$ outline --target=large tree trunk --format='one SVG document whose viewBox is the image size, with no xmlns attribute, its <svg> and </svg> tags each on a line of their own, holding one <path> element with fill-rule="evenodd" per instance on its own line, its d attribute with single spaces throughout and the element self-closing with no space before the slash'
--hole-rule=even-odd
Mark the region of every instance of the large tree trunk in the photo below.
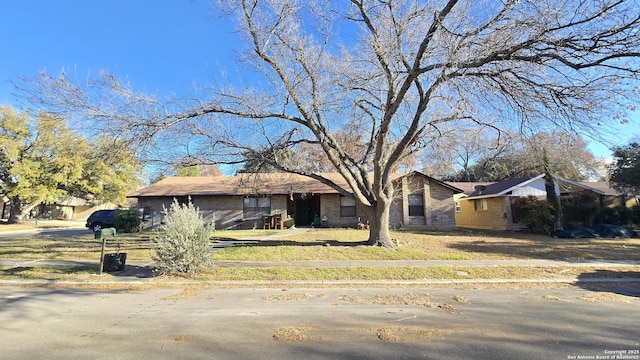
<svg viewBox="0 0 640 360">
<path fill-rule="evenodd" d="M 389 222 L 391 201 L 379 201 L 370 207 L 369 224 L 370 235 L 367 243 L 370 245 L 374 245 L 383 246 L 389 248 L 397 248 L 396 244 L 392 241 L 389 229 Z"/>
<path fill-rule="evenodd" d="M 11 198 L 10 213 L 8 221 L 9 224 L 13 224 L 22 222 L 27 215 L 31 210 L 39 204 L 38 202 L 26 205 L 22 201 L 18 196 Z"/>
</svg>

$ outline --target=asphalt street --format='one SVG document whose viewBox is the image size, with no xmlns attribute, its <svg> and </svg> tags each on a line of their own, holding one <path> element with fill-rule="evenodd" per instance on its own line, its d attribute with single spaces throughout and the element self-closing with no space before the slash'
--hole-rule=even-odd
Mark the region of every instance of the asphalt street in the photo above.
<svg viewBox="0 0 640 360">
<path fill-rule="evenodd" d="M 313 289 L 290 283 L 285 290 L 265 283 L 234 288 L 199 288 L 192 283 L 178 283 L 156 290 L 136 290 L 136 285 L 153 285 L 153 278 L 139 269 L 152 269 L 150 264 L 130 261 L 126 271 L 109 281 L 50 282 L 6 281 L 0 287 L 0 359 L 355 359 L 640 359 L 640 305 L 640 283 L 636 278 L 590 279 L 574 282 L 565 279 L 558 284 L 548 283 L 545 290 L 523 282 L 508 284 L 475 282 L 442 288 L 428 284 L 375 284 L 377 288 L 368 288 L 364 283 L 350 289 L 346 284 L 314 284 Z M 2 259 L 2 266 L 57 266 L 78 265 L 75 260 L 62 261 Z M 603 261 L 562 262 L 543 263 L 527 260 L 508 264 L 516 266 L 601 266 Z M 88 233 L 85 228 L 69 229 L 42 229 L 38 232 L 42 237 Z M 307 264 L 282 264 L 286 266 L 350 266 L 362 264 L 316 262 Z M 637 261 L 626 262 L 604 261 L 610 267 L 639 265 Z M 108 290 L 112 283 L 127 283 L 130 290 Z M 247 266 L 236 262 L 219 262 L 216 266 Z M 406 266 L 430 266 L 447 265 L 418 262 Z M 479 262 L 465 266 L 507 265 Z M 0 233 L 12 237 L 34 232 Z M 273 266 L 253 262 L 251 266 Z"/>
<path fill-rule="evenodd" d="M 627 359 L 640 359 L 640 344 L 638 282 L 609 288 L 519 289 L 342 289 L 184 289 L 180 288 L 136 291 L 104 291 L 40 287 L 0 286 L 0 359 L 378 359 L 576 359 L 614 358 L 623 352 Z"/>
</svg>

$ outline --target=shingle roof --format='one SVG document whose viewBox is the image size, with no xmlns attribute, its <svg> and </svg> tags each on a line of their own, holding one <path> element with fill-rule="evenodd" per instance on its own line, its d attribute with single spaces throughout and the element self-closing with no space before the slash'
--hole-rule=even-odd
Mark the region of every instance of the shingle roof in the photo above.
<svg viewBox="0 0 640 360">
<path fill-rule="evenodd" d="M 195 177 L 174 177 L 166 178 L 158 182 L 129 194 L 128 197 L 175 196 L 237 195 L 266 194 L 287 194 L 291 191 L 298 193 L 334 193 L 338 192 L 324 184 L 310 178 L 292 174 L 260 174 L 256 176 L 247 174 L 235 176 Z"/>
<path fill-rule="evenodd" d="M 507 194 L 512 190 L 521 185 L 543 178 L 545 174 L 541 174 L 537 176 L 529 176 L 512 179 L 509 179 L 486 185 L 482 188 L 478 188 L 468 195 L 468 197 L 480 197 L 501 196 Z M 575 191 L 575 189 L 590 190 L 600 194 L 613 194 L 611 193 L 605 193 L 605 187 L 608 192 L 615 191 L 607 186 L 600 183 L 590 183 L 584 182 L 580 183 L 555 175 L 554 174 L 555 182 L 563 184 L 564 189 L 574 189 L 568 191 Z"/>
<path fill-rule="evenodd" d="M 534 178 L 531 176 L 521 177 L 522 178 L 509 179 L 501 181 L 491 184 L 487 185 L 483 190 L 477 189 L 469 195 L 469 197 L 480 196 L 494 195 L 499 194 L 506 190 L 510 189 Z"/>
<path fill-rule="evenodd" d="M 145 197 L 188 196 L 242 195 L 261 194 L 276 194 L 303 193 L 324 194 L 339 193 L 334 189 L 319 181 L 306 176 L 286 173 L 265 173 L 261 174 L 243 174 L 235 176 L 195 177 L 169 177 L 127 195 L 134 198 Z M 338 173 L 323 173 L 322 176 L 332 181 L 343 188 L 348 188 L 346 181 Z M 422 174 L 417 173 L 450 189 L 454 192 L 462 192 L 462 190 Z M 392 179 L 396 179 L 410 174 L 393 174 Z"/>
<path fill-rule="evenodd" d="M 462 191 L 465 195 L 469 195 L 475 191 L 475 187 L 478 186 L 487 186 L 491 184 L 493 184 L 493 182 L 445 182 L 451 186 L 455 187 L 462 190 Z"/>
<path fill-rule="evenodd" d="M 600 181 L 596 182 L 580 182 L 581 185 L 587 186 L 596 190 L 598 190 L 604 194 L 605 195 L 621 195 L 622 193 L 612 188 L 611 187 L 609 183 L 605 181 Z"/>
</svg>

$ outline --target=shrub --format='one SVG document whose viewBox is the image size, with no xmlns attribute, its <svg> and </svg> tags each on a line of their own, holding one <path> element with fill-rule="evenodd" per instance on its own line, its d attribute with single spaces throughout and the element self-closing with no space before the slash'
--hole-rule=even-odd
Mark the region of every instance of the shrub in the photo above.
<svg viewBox="0 0 640 360">
<path fill-rule="evenodd" d="M 564 222 L 566 227 L 585 226 L 589 226 L 593 225 L 596 218 L 601 211 L 601 207 L 597 196 L 590 193 L 576 193 L 571 195 L 571 197 L 564 199 L 562 204 L 564 211 Z"/>
<path fill-rule="evenodd" d="M 630 217 L 630 223 L 633 224 L 638 228 L 640 228 L 640 205 L 634 205 L 629 209 Z"/>
<path fill-rule="evenodd" d="M 550 233 L 553 227 L 554 219 L 552 211 L 553 207 L 545 200 L 539 200 L 534 197 L 530 197 L 518 199 L 517 205 L 520 216 L 521 222 L 527 225 L 528 229 L 532 232 L 546 234 Z"/>
<path fill-rule="evenodd" d="M 191 202 L 181 205 L 174 199 L 164 219 L 163 229 L 165 234 L 154 239 L 155 254 L 153 258 L 167 273 L 175 275 L 186 275 L 193 276 L 201 269 L 211 265 L 211 255 L 209 247 L 211 232 L 210 226 L 204 224 L 203 218 L 199 212 L 199 209 L 194 207 Z"/>
<path fill-rule="evenodd" d="M 140 226 L 142 221 L 138 210 L 133 209 L 131 210 L 117 210 L 115 213 L 115 227 L 120 231 L 127 233 L 135 232 L 140 231 Z"/>
<path fill-rule="evenodd" d="M 597 223 L 605 223 L 619 225 L 624 226 L 628 226 L 632 224 L 632 214 L 631 209 L 623 206 L 618 206 L 614 207 L 606 207 L 601 210 L 596 218 L 594 222 Z"/>
</svg>

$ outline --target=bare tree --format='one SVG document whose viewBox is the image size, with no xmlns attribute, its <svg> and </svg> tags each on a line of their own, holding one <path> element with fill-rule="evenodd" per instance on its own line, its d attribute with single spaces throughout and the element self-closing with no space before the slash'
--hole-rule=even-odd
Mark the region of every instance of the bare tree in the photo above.
<svg viewBox="0 0 640 360">
<path fill-rule="evenodd" d="M 513 142 L 514 135 L 505 130 L 499 131 L 485 127 L 472 126 L 468 128 L 459 128 L 436 139 L 436 145 L 424 150 L 422 157 L 426 169 L 425 172 L 447 181 L 478 181 L 475 176 L 477 169 L 488 159 L 499 158 L 508 151 L 515 151 L 518 144 Z"/>
<path fill-rule="evenodd" d="M 238 33 L 246 43 L 240 59 L 247 83 L 252 85 L 235 89 L 229 83 L 195 99 L 167 102 L 133 93 L 129 87 L 106 74 L 91 89 L 43 74 L 36 87 L 23 87 L 50 111 L 57 110 L 95 120 L 93 124 L 157 146 L 164 138 L 188 137 L 190 150 L 219 163 L 243 161 L 249 153 L 281 170 L 306 175 L 328 184 L 363 207 L 371 221 L 369 243 L 392 247 L 389 230 L 389 214 L 393 191 L 391 177 L 405 158 L 432 144 L 433 140 L 462 122 L 472 122 L 501 131 L 514 128 L 526 132 L 552 127 L 595 130 L 596 124 L 626 118 L 624 106 L 632 98 L 627 92 L 637 80 L 638 70 L 640 10 L 636 1 L 608 0 L 517 0 L 487 1 L 353 0 L 349 2 L 256 0 L 220 1 L 226 16 L 237 19 Z M 294 150 L 303 144 L 317 145 L 349 186 L 343 188 L 317 173 L 306 171 L 299 158 L 277 156 L 282 149 Z M 336 134 L 346 133 L 361 135 L 363 148 L 352 154 Z M 272 149 L 272 156 L 265 156 L 264 149 Z"/>
<path fill-rule="evenodd" d="M 457 172 L 444 176 L 445 180 L 454 181 L 499 181 L 511 178 L 526 176 L 535 176 L 545 172 L 544 151 L 548 156 L 547 161 L 553 165 L 555 174 L 574 180 L 582 181 L 599 177 L 604 165 L 603 161 L 596 158 L 592 152 L 587 148 L 587 144 L 578 134 L 557 130 L 553 130 L 549 132 L 542 132 L 527 136 L 518 133 L 502 135 L 500 140 L 492 139 L 479 131 L 462 131 L 465 141 L 450 141 L 456 145 L 449 153 L 456 155 L 459 168 Z"/>
</svg>

